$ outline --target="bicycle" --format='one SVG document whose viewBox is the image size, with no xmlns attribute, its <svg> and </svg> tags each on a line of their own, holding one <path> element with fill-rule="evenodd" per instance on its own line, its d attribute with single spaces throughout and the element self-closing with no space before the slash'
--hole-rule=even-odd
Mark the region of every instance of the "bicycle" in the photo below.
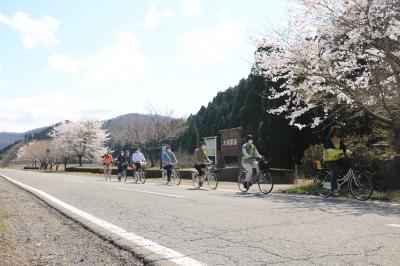
<svg viewBox="0 0 400 266">
<path fill-rule="evenodd" d="M 207 180 L 208 186 L 213 190 L 215 190 L 218 186 L 218 180 L 216 172 L 215 165 L 211 164 L 206 164 L 207 172 L 203 178 L 203 182 Z M 192 173 L 192 179 L 193 185 L 194 187 L 199 189 L 200 188 L 199 179 L 200 178 L 199 173 L 198 171 Z"/>
<path fill-rule="evenodd" d="M 133 181 L 134 183 L 138 183 L 140 181 L 141 184 L 144 184 L 146 181 L 146 174 L 144 169 L 144 164 L 141 163 L 139 168 L 135 170 L 132 167 L 132 173 Z M 125 177 L 125 183 L 127 179 L 127 174 Z"/>
<path fill-rule="evenodd" d="M 164 169 L 161 170 L 163 183 L 166 185 L 168 185 L 171 180 L 175 185 L 180 185 L 181 181 L 181 177 L 179 171 L 174 163 L 173 166 L 170 180 L 168 180 L 167 171 Z"/>
<path fill-rule="evenodd" d="M 107 180 L 109 178 L 111 182 L 112 172 L 112 165 L 110 164 L 106 164 L 108 165 L 104 165 L 103 169 L 104 177 L 105 175 L 105 180 Z"/>
<path fill-rule="evenodd" d="M 273 178 L 269 171 L 268 171 L 270 167 L 270 163 L 267 159 L 263 158 L 256 158 L 257 161 L 259 165 L 259 174 L 253 175 L 253 176 L 247 188 L 245 188 L 243 184 L 245 181 L 246 176 L 248 172 L 244 169 L 239 170 L 238 180 L 238 184 L 239 190 L 243 192 L 247 192 L 253 184 L 258 183 L 258 187 L 261 193 L 266 194 L 270 193 L 273 189 L 274 185 L 273 180 Z"/>
<path fill-rule="evenodd" d="M 338 186 L 338 190 L 348 181 L 348 187 L 350 192 L 355 199 L 362 201 L 368 200 L 372 196 L 373 190 L 371 179 L 360 171 L 356 171 L 352 168 L 355 166 L 351 166 L 345 175 L 338 174 L 338 181 L 337 179 Z M 318 172 L 314 178 L 314 189 L 317 195 L 326 198 L 332 195 L 331 189 L 331 185 L 332 173 L 327 169 L 321 169 L 319 173 Z"/>
</svg>

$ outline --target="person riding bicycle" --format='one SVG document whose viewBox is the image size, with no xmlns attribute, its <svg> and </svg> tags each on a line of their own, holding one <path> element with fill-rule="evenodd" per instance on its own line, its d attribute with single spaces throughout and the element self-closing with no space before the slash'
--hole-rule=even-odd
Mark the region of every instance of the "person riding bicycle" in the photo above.
<svg viewBox="0 0 400 266">
<path fill-rule="evenodd" d="M 121 151 L 119 156 L 117 157 L 118 175 L 118 181 L 121 181 L 121 177 L 126 175 L 128 164 L 127 157 L 126 159 L 125 152 L 123 151 Z"/>
<path fill-rule="evenodd" d="M 165 152 L 163 152 L 162 157 L 162 166 L 165 171 L 166 169 L 168 181 L 171 181 L 171 177 L 173 166 L 174 163 L 178 163 L 178 162 L 175 155 L 172 151 L 170 146 L 167 146 Z"/>
<path fill-rule="evenodd" d="M 207 165 L 213 162 L 208 158 L 205 148 L 206 150 L 206 143 L 203 141 L 201 141 L 198 146 L 194 153 L 195 166 L 194 167 L 199 173 L 199 187 L 202 187 L 204 181 L 204 177 L 207 173 L 208 170 Z"/>
<path fill-rule="evenodd" d="M 257 176 L 260 172 L 259 168 L 258 163 L 256 159 L 258 158 L 262 158 L 254 144 L 253 145 L 254 140 L 252 135 L 248 135 L 246 138 L 246 142 L 242 147 L 242 164 L 243 168 L 247 171 L 246 177 L 243 183 L 243 185 L 247 190 L 251 184 L 251 181 L 253 173 L 253 168 L 257 169 L 256 170 Z"/>
<path fill-rule="evenodd" d="M 112 161 L 113 163 L 113 158 L 111 154 L 110 153 L 106 153 L 101 157 L 103 162 L 104 173 L 106 173 L 110 168 L 111 170 Z"/>
<path fill-rule="evenodd" d="M 135 151 L 132 155 L 131 160 L 133 173 L 134 173 L 140 169 L 144 169 L 144 168 L 146 164 L 146 160 L 143 154 L 141 151 L 140 147 L 137 147 Z"/>
<path fill-rule="evenodd" d="M 338 196 L 338 181 L 337 183 L 338 175 L 338 171 L 342 169 L 346 170 L 350 167 L 348 158 L 346 157 L 351 156 L 351 151 L 347 150 L 347 148 L 344 142 L 342 129 L 336 126 L 330 127 L 330 129 L 327 137 L 325 141 L 324 146 L 323 159 L 325 164 L 332 175 L 331 184 L 331 193 L 336 196 Z"/>
</svg>

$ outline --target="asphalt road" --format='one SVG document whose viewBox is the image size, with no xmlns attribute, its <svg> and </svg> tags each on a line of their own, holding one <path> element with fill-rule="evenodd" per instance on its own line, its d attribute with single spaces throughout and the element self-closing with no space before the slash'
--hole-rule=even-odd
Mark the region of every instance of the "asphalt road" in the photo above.
<svg viewBox="0 0 400 266">
<path fill-rule="evenodd" d="M 189 187 L 110 182 L 98 177 L 31 172 L 6 169 L 0 169 L 0 173 L 29 186 L 33 187 L 98 218 L 185 255 L 194 260 L 209 265 L 369 265 L 400 265 L 400 206 L 395 204 L 366 202 L 338 199 L 323 199 L 315 197 L 298 196 L 275 193 L 266 196 L 255 193 L 247 194 L 230 191 L 195 190 Z"/>
</svg>

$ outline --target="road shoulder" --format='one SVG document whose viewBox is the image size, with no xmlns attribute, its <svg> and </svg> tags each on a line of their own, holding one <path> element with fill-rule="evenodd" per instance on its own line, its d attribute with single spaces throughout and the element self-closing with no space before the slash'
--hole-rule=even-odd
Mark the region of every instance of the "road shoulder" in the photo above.
<svg viewBox="0 0 400 266">
<path fill-rule="evenodd" d="M 58 212 L 39 199 L 17 187 L 0 177 L 0 259 L 7 265 L 86 265 L 143 265 L 131 253 L 118 248 L 85 229 L 79 224 L 69 219 Z"/>
</svg>

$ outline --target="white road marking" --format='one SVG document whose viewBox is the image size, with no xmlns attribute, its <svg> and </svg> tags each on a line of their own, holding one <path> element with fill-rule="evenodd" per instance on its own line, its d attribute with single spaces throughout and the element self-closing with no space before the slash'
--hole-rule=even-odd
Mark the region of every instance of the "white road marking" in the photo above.
<svg viewBox="0 0 400 266">
<path fill-rule="evenodd" d="M 400 227 L 400 224 L 387 224 L 387 226 L 396 227 Z"/>
<path fill-rule="evenodd" d="M 185 196 L 171 194 L 161 193 L 149 191 L 138 190 L 127 188 L 118 187 L 118 189 L 124 190 L 137 192 L 142 193 L 152 194 L 164 196 L 177 198 L 181 198 L 182 199 L 187 197 Z"/>
<path fill-rule="evenodd" d="M 181 265 L 191 265 L 195 266 L 199 265 L 206 265 L 187 256 L 178 252 L 163 246 L 155 242 L 135 234 L 131 232 L 128 232 L 124 229 L 92 215 L 79 209 L 60 200 L 38 189 L 31 187 L 13 179 L 2 174 L 1 175 L 2 177 L 17 185 L 35 193 L 79 216 L 121 237 L 122 237 L 136 245 L 138 245 L 148 249 L 160 255 L 166 259 L 176 264 Z"/>
</svg>

